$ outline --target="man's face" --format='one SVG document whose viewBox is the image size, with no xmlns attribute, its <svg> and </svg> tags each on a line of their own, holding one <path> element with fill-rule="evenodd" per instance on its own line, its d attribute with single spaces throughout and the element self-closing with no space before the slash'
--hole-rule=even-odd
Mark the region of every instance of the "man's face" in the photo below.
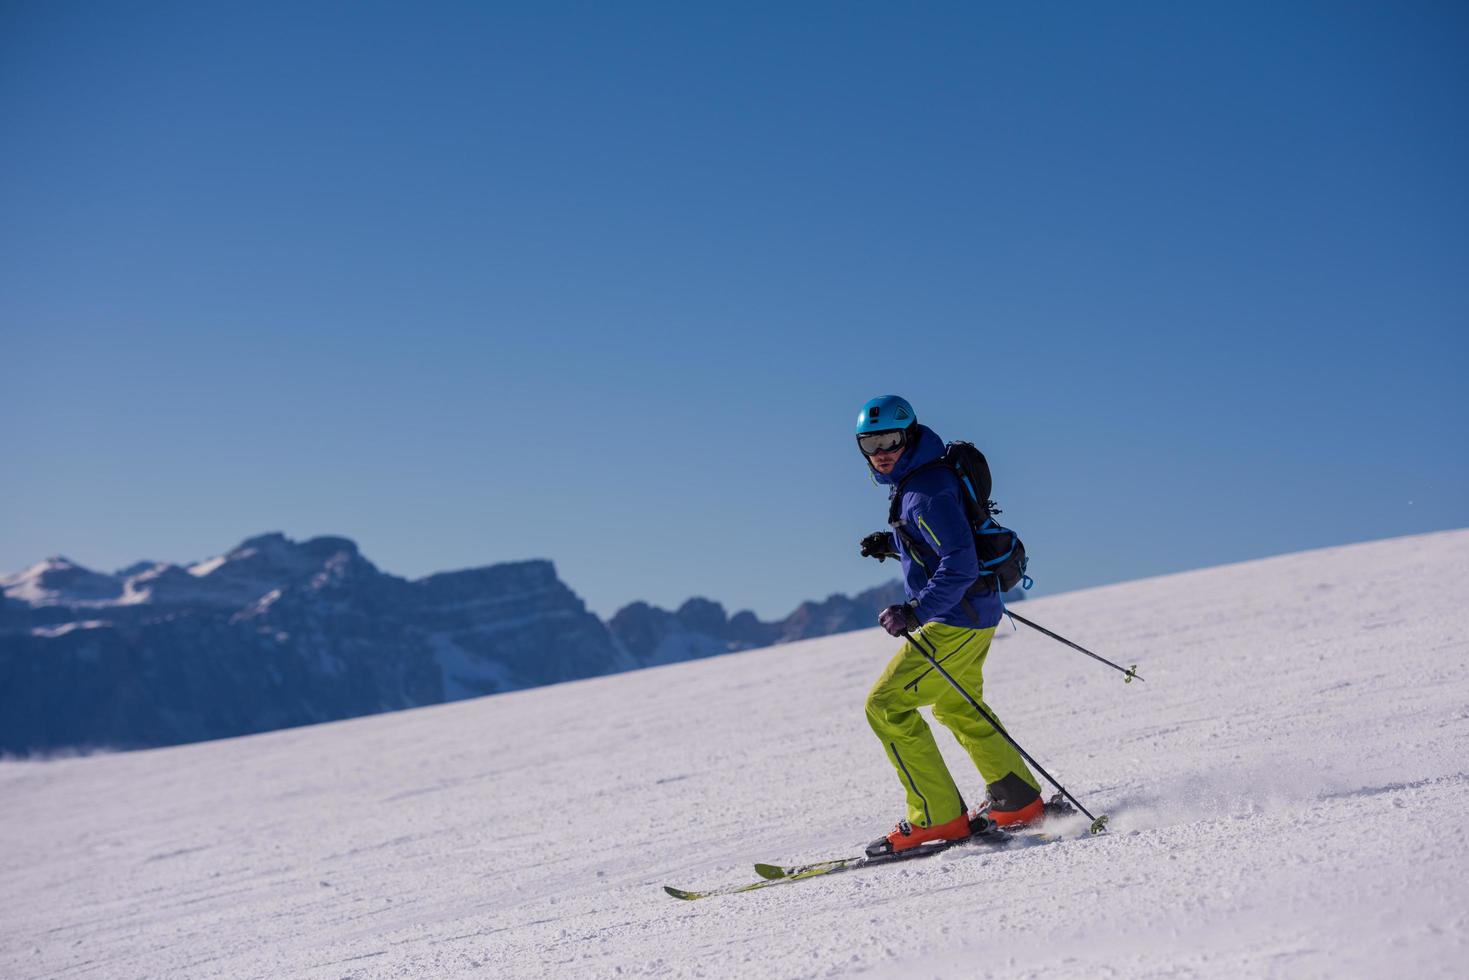
<svg viewBox="0 0 1469 980">
<path fill-rule="evenodd" d="M 868 457 L 874 469 L 884 475 L 890 474 L 904 451 L 904 446 L 889 451 L 878 453 Z"/>
<path fill-rule="evenodd" d="M 909 430 L 884 430 L 860 435 L 857 440 L 859 449 L 864 452 L 873 467 L 878 473 L 886 475 L 891 473 L 913 435 Z"/>
</svg>

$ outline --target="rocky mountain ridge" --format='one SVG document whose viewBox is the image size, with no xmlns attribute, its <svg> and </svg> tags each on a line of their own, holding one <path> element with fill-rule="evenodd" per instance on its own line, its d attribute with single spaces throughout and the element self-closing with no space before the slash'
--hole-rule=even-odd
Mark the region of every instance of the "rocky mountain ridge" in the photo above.
<svg viewBox="0 0 1469 980">
<path fill-rule="evenodd" d="M 0 580 L 0 752 L 31 752 L 90 747 L 133 748 L 231 736 L 525 688 L 869 627 L 876 608 L 903 598 L 896 581 L 853 597 L 838 595 L 803 604 L 782 620 L 764 623 L 748 610 L 729 616 L 718 602 L 694 597 L 672 612 L 636 601 L 603 623 L 558 577 L 550 560 L 519 561 L 407 580 L 378 570 L 347 538 L 326 536 L 297 542 L 273 532 L 248 539 L 224 555 L 188 566 L 142 561 L 109 576 L 57 556 Z"/>
</svg>

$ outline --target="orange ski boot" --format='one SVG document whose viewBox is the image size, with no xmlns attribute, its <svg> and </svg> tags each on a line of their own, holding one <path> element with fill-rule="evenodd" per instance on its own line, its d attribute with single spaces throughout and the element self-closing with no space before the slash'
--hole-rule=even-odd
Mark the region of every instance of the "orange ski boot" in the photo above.
<svg viewBox="0 0 1469 980">
<path fill-rule="evenodd" d="M 1040 821 L 1047 815 L 1047 808 L 1039 792 L 1013 772 L 986 786 L 988 802 L 976 816 L 987 817 L 990 825 L 1010 830 L 1017 830 Z"/>
<path fill-rule="evenodd" d="M 867 856 L 877 856 L 902 852 L 924 844 L 942 841 L 947 842 L 957 842 L 968 838 L 971 834 L 969 815 L 966 810 L 947 823 L 926 828 L 916 827 L 905 820 L 899 822 L 893 831 L 869 845 L 866 850 Z"/>
<path fill-rule="evenodd" d="M 1010 810 L 1002 810 L 992 807 L 987 811 L 986 815 L 995 825 L 1003 828 L 1018 829 L 1040 821 L 1046 814 L 1044 801 L 1038 796 L 1032 802 L 1018 809 Z"/>
</svg>

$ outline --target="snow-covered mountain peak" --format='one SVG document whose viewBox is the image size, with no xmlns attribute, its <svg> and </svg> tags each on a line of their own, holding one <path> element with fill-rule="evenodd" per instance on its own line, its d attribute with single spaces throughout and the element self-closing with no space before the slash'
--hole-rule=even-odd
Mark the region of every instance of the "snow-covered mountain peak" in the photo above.
<svg viewBox="0 0 1469 980">
<path fill-rule="evenodd" d="M 277 532 L 251 537 L 225 554 L 185 566 L 164 562 L 139 561 L 112 575 L 92 571 L 63 556 L 52 556 L 16 574 L 0 578 L 0 587 L 6 597 L 36 607 L 76 606 L 90 608 L 169 604 L 194 604 L 240 608 L 273 591 L 295 587 L 319 589 L 363 578 L 383 577 L 349 538 L 321 535 L 298 543 Z"/>
<path fill-rule="evenodd" d="M 124 582 L 124 591 L 119 600 L 120 604 L 130 605 L 197 602 L 215 605 L 228 599 L 211 594 L 210 590 L 200 585 L 186 568 L 170 563 L 158 561 L 128 576 Z"/>
<path fill-rule="evenodd" d="M 35 605 L 69 604 L 102 602 L 117 598 L 122 592 L 122 584 L 115 577 L 90 570 L 62 556 L 58 555 L 49 557 L 16 574 L 0 579 L 0 586 L 8 597 Z"/>
<path fill-rule="evenodd" d="M 358 556 L 357 544 L 346 538 L 334 536 L 319 536 L 298 543 L 278 531 L 248 538 L 223 556 L 198 563 L 191 569 L 194 575 L 202 576 L 211 575 L 223 570 L 237 571 L 245 569 L 299 576 L 304 570 L 318 568 L 326 561 L 339 554 Z"/>
<path fill-rule="evenodd" d="M 190 565 L 186 572 L 221 598 L 240 605 L 247 604 L 272 591 L 295 586 L 321 586 L 350 576 L 353 571 L 376 572 L 375 567 L 362 558 L 355 543 L 345 537 L 319 536 L 300 542 L 293 541 L 279 531 L 248 538 L 228 553 Z"/>
</svg>

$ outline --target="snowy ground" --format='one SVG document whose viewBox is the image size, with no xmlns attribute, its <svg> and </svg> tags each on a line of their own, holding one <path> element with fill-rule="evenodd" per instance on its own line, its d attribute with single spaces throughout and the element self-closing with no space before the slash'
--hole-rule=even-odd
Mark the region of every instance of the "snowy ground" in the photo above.
<svg viewBox="0 0 1469 980">
<path fill-rule="evenodd" d="M 965 847 L 931 859 L 686 904 L 665 896 L 661 884 L 702 887 L 752 880 L 751 861 L 838 857 L 890 828 L 903 797 L 862 715 L 863 697 L 894 644 L 877 630 L 456 704 L 202 745 L 74 760 L 0 764 L 0 977 L 816 977 L 860 972 L 888 977 L 1465 976 L 1469 936 L 1469 530 L 1305 553 L 1026 602 L 1026 615 L 1139 669 L 1147 683 L 1123 686 L 1118 675 L 1033 632 L 1008 634 L 991 654 L 985 693 L 1022 743 L 1091 807 L 1112 813 L 1111 834 L 996 853 Z M 949 737 L 939 733 L 957 775 L 976 800 L 980 781 Z"/>
</svg>

